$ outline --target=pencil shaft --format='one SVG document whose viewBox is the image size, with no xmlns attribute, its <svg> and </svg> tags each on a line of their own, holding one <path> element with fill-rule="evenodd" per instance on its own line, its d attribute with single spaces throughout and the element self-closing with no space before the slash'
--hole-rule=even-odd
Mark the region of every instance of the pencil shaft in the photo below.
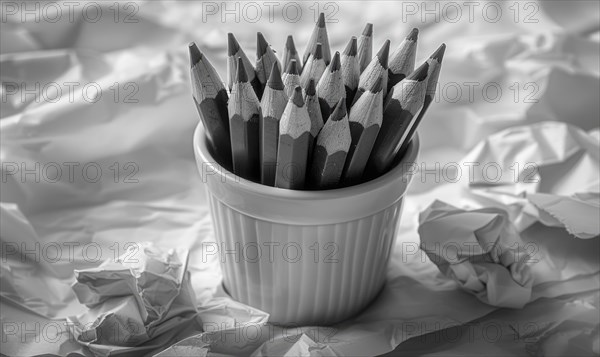
<svg viewBox="0 0 600 357">
<path fill-rule="evenodd" d="M 227 169 L 231 171 L 232 165 L 232 156 L 231 152 L 229 120 L 227 108 L 228 96 L 227 92 L 218 74 L 210 62 L 204 56 L 195 44 L 191 43 L 189 47 L 190 53 L 191 67 L 190 71 L 192 83 L 192 96 L 202 122 L 206 131 L 206 136 L 215 158 L 219 163 Z"/>
<path fill-rule="evenodd" d="M 357 89 L 360 77 L 360 68 L 357 56 L 357 42 L 356 37 L 353 36 L 349 42 L 341 56 L 341 68 L 342 76 L 345 88 L 345 92 L 347 109 L 350 109 L 352 103 Z"/>
<path fill-rule="evenodd" d="M 358 59 L 360 71 L 361 73 L 365 70 L 372 59 L 372 46 L 373 48 L 372 39 L 372 24 L 368 23 L 362 33 L 358 41 Z"/>
<path fill-rule="evenodd" d="M 245 118 L 235 113 L 231 118 L 231 134 L 233 161 L 234 173 L 239 176 L 252 181 L 259 181 L 258 169 L 260 164 L 259 151 L 259 125 L 260 119 L 258 114 L 254 114 L 249 118 Z"/>
<path fill-rule="evenodd" d="M 338 151 L 334 153 L 329 153 L 326 147 L 316 144 L 313 155 L 313 165 L 311 169 L 311 187 L 318 189 L 330 189 L 334 188 L 339 184 L 347 154 L 345 151 Z"/>
<path fill-rule="evenodd" d="M 254 91 L 248 81 L 247 73 L 242 58 L 238 59 L 237 70 L 230 99 L 228 104 L 228 108 L 230 123 L 232 152 L 234 173 L 246 179 L 258 182 L 260 181 L 260 150 L 259 143 L 261 114 L 260 103 Z"/>
<path fill-rule="evenodd" d="M 349 148 L 351 144 L 351 137 L 348 120 L 346 112 L 345 100 L 341 99 L 321 130 L 317 138 L 313 154 L 310 172 L 310 187 L 317 189 L 327 189 L 336 187 L 340 180 Z"/>
<path fill-rule="evenodd" d="M 405 140 L 401 144 L 399 151 L 398 149 L 398 154 L 400 157 L 404 156 L 413 137 L 420 123 L 424 117 L 428 109 L 433 101 L 433 99 L 430 95 L 426 95 L 424 101 L 423 107 L 422 107 L 407 134 Z"/>
<path fill-rule="evenodd" d="M 351 185 L 359 183 L 362 179 L 364 171 L 371 153 L 382 123 L 382 110 L 383 105 L 382 100 L 382 80 L 380 79 L 365 95 L 360 98 L 352 109 L 349 118 L 350 129 L 352 141 L 348 153 L 342 177 L 342 180 L 345 185 Z"/>
<path fill-rule="evenodd" d="M 309 139 L 308 160 L 310 162 L 312 162 L 312 154 L 314 150 L 314 144 L 319 132 L 323 126 L 324 122 L 320 107 L 319 100 L 317 94 L 316 95 L 315 81 L 311 79 L 306 89 L 306 93 L 304 99 L 311 122 L 311 127 Z"/>
<path fill-rule="evenodd" d="M 279 145 L 280 149 L 278 153 L 277 164 L 277 173 L 275 181 L 275 187 L 291 189 L 303 189 L 305 185 L 306 170 L 307 164 L 309 141 L 309 132 L 305 132 L 299 138 L 294 138 L 289 135 L 281 135 L 279 139 Z"/>
<path fill-rule="evenodd" d="M 277 155 L 277 168 L 275 182 L 276 187 L 291 189 L 303 189 L 305 183 L 311 122 L 309 116 L 305 103 L 302 97 L 302 88 L 296 87 L 286 106 L 280 122 L 280 132 Z"/>
<path fill-rule="evenodd" d="M 350 122 L 350 129 L 353 142 L 350 147 L 346 161 L 346 165 L 347 165 L 343 174 L 343 181 L 345 185 L 352 185 L 360 183 L 371 152 L 380 129 L 379 125 L 374 125 L 365 129 L 361 124 L 354 122 Z"/>
<path fill-rule="evenodd" d="M 424 75 L 416 80 L 411 79 L 412 74 L 405 80 L 397 84 L 392 90 L 390 94 L 391 98 L 388 100 L 384 109 L 382 125 L 367 165 L 366 174 L 368 178 L 372 178 L 382 175 L 389 169 L 397 154 L 411 127 L 414 123 L 415 114 L 420 110 L 423 105 L 427 83 L 426 78 L 428 67 L 427 62 L 415 71 Z"/>
<path fill-rule="evenodd" d="M 275 63 L 272 68 L 269 80 L 264 91 L 261 103 L 262 115 L 262 119 L 260 123 L 260 145 L 261 167 L 261 182 L 266 185 L 273 186 L 275 181 L 275 171 L 277 160 L 277 149 L 279 137 L 279 123 L 287 103 L 287 97 L 284 92 L 284 87 L 280 77 L 279 69 Z"/>
<path fill-rule="evenodd" d="M 365 70 L 361 73 L 357 90 L 353 100 L 353 105 L 365 91 L 381 78 L 383 89 L 383 97 L 385 98 L 387 91 L 387 84 L 388 76 L 387 69 L 390 41 L 386 40 L 384 44 L 375 57 L 371 61 Z"/>
<path fill-rule="evenodd" d="M 423 106 L 417 116 L 404 141 L 402 143 L 398 155 L 399 157 L 403 157 L 419 125 L 423 119 L 435 97 L 439 75 L 441 70 L 442 62 L 446 46 L 445 44 L 442 44 L 430 57 L 427 61 L 429 67 L 428 69 L 426 93 Z"/>
</svg>

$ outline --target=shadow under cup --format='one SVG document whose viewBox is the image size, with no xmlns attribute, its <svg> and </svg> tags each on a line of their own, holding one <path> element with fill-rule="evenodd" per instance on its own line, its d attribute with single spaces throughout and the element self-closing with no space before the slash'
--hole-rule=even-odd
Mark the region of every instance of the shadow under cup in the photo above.
<svg viewBox="0 0 600 357">
<path fill-rule="evenodd" d="M 282 325 L 330 325 L 344 320 L 363 310 L 382 289 L 385 281 L 386 269 L 395 240 L 405 192 L 411 179 L 419 148 L 419 141 L 417 135 L 412 141 L 403 159 L 384 175 L 373 180 L 354 186 L 332 190 L 316 191 L 287 190 L 263 185 L 241 178 L 221 167 L 211 156 L 201 123 L 194 132 L 194 152 L 202 180 L 206 185 L 217 242 L 216 254 L 221 264 L 225 289 L 236 300 L 269 313 L 269 322 Z"/>
</svg>

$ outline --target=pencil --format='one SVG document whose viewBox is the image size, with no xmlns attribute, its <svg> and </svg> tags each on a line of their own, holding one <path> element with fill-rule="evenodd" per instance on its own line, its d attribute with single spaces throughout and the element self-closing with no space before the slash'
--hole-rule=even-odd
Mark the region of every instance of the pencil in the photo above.
<svg viewBox="0 0 600 357">
<path fill-rule="evenodd" d="M 341 71 L 346 93 L 346 101 L 347 109 L 350 109 L 355 94 L 357 89 L 360 76 L 360 69 L 357 54 L 357 39 L 353 36 L 342 53 L 341 58 Z"/>
<path fill-rule="evenodd" d="M 428 65 L 426 61 L 406 78 L 393 87 L 387 100 L 384 106 L 382 125 L 376 140 L 365 171 L 365 177 L 370 178 L 378 177 L 383 174 L 388 170 L 409 130 L 415 115 L 423 105 L 427 84 Z"/>
<path fill-rule="evenodd" d="M 300 77 L 300 83 L 302 88 L 306 88 L 308 82 L 311 78 L 318 82 L 326 68 L 326 64 L 323 58 L 322 46 L 319 42 L 315 48 L 315 52 L 310 55 L 308 59 L 303 68 L 302 73 Z"/>
<path fill-rule="evenodd" d="M 259 99 L 262 95 L 262 87 L 252 64 L 232 33 L 228 33 L 228 44 L 227 73 L 227 81 L 229 90 L 232 90 L 237 70 L 238 58 L 241 58 L 243 62 L 247 77 L 255 92 L 255 93 Z"/>
<path fill-rule="evenodd" d="M 298 85 L 294 91 L 287 104 L 281 118 L 279 132 L 280 131 L 277 155 L 277 171 L 275 179 L 275 187 L 291 189 L 300 189 L 304 188 L 306 174 L 309 140 L 311 123 L 308 112 L 302 97 L 302 90 Z"/>
<path fill-rule="evenodd" d="M 346 185 L 352 185 L 360 183 L 365 168 L 382 123 L 383 102 L 382 89 L 382 78 L 379 78 L 372 87 L 367 90 L 355 104 L 352 108 L 349 115 L 349 124 L 352 141 L 348 153 L 344 170 L 342 176 L 342 182 Z"/>
<path fill-rule="evenodd" d="M 310 184 L 312 188 L 319 189 L 335 188 L 338 184 L 344 167 L 345 159 L 351 143 L 351 136 L 346 108 L 345 101 L 341 99 L 319 133 L 315 146 L 310 172 Z"/>
<path fill-rule="evenodd" d="M 296 60 L 298 68 L 298 73 L 301 73 L 301 69 L 300 65 L 301 61 L 294 42 L 292 35 L 288 35 L 285 45 L 283 55 L 282 68 L 287 69 L 291 60 Z"/>
<path fill-rule="evenodd" d="M 402 80 L 414 70 L 418 36 L 418 29 L 413 28 L 409 34 L 392 53 L 388 61 L 388 85 L 387 87 L 388 91 L 396 84 Z"/>
<path fill-rule="evenodd" d="M 261 84 L 262 89 L 266 84 L 272 69 L 273 64 L 277 64 L 281 73 L 281 63 L 268 43 L 261 32 L 257 32 L 257 55 L 256 70 L 256 74 Z"/>
<path fill-rule="evenodd" d="M 403 156 L 418 127 L 418 126 L 426 113 L 434 98 L 436 93 L 437 85 L 440 72 L 445 51 L 446 45 L 442 44 L 430 57 L 427 61 L 429 66 L 426 92 L 424 100 L 423 106 L 413 124 L 410 128 L 409 132 L 399 151 L 399 155 Z"/>
<path fill-rule="evenodd" d="M 373 24 L 367 23 L 358 41 L 358 59 L 360 71 L 361 73 L 365 70 L 372 59 L 372 48 Z"/>
<path fill-rule="evenodd" d="M 190 70 L 192 85 L 192 95 L 196 106 L 205 129 L 207 138 L 216 160 L 224 167 L 230 171 L 232 168 L 232 159 L 229 122 L 227 106 L 228 98 L 227 91 L 220 77 L 215 69 L 205 56 L 201 53 L 195 42 L 189 43 L 189 51 L 191 68 Z"/>
<path fill-rule="evenodd" d="M 309 56 L 315 52 L 318 43 L 321 43 L 322 47 L 323 58 L 327 66 L 331 59 L 331 55 L 330 48 L 326 26 L 325 21 L 324 13 L 320 13 L 318 20 L 313 31 L 309 40 L 303 56 L 303 72 L 309 57 Z"/>
<path fill-rule="evenodd" d="M 365 70 L 361 73 L 357 90 L 353 100 L 353 105 L 367 89 L 372 87 L 378 78 L 382 77 L 382 84 L 383 96 L 385 99 L 387 92 L 387 78 L 388 76 L 387 69 L 390 41 L 386 40 L 384 44 L 376 55 L 371 61 Z"/>
<path fill-rule="evenodd" d="M 332 60 L 327 69 L 326 69 L 318 82 L 317 90 L 321 111 L 323 117 L 328 117 L 331 113 L 340 99 L 344 99 L 344 103 L 346 102 L 345 97 L 345 88 L 343 82 L 341 69 L 340 56 L 339 52 L 336 52 Z"/>
<path fill-rule="evenodd" d="M 314 79 L 311 78 L 305 91 L 305 95 L 304 99 L 311 121 L 311 125 L 309 145 L 309 163 L 312 158 L 313 148 L 314 150 L 314 144 L 319 132 L 324 124 L 323 118 L 320 107 L 318 97 L 316 93 L 316 87 Z"/>
<path fill-rule="evenodd" d="M 247 71 L 242 58 L 238 58 L 237 70 L 232 89 L 228 105 L 231 133 L 231 141 L 234 173 L 246 179 L 258 182 L 260 180 L 259 133 L 259 126 L 261 113 L 259 101 L 252 87 L 248 81 Z"/>
<path fill-rule="evenodd" d="M 265 88 L 261 102 L 262 119 L 260 122 L 260 146 L 261 168 L 261 183 L 266 185 L 273 186 L 275 182 L 275 170 L 277 162 L 277 148 L 279 137 L 279 123 L 287 102 L 288 98 L 284 91 L 284 87 L 279 68 L 276 63 L 273 63 L 270 76 Z"/>
<path fill-rule="evenodd" d="M 296 86 L 300 85 L 300 76 L 298 70 L 298 62 L 294 59 L 290 61 L 290 62 L 282 76 L 282 80 L 285 88 L 285 92 L 288 97 L 292 96 L 293 93 Z"/>
</svg>

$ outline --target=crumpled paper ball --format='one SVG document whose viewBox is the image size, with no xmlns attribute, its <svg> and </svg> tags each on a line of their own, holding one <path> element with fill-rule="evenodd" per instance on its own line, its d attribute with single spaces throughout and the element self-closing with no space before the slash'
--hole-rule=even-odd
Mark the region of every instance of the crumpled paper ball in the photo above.
<svg viewBox="0 0 600 357">
<path fill-rule="evenodd" d="M 498 307 L 521 308 L 530 300 L 533 280 L 528 262 L 530 258 L 518 232 L 510 220 L 507 212 L 497 208 L 486 208 L 469 211 L 463 210 L 443 202 L 435 200 L 419 217 L 420 226 L 418 230 L 421 242 L 421 248 L 444 275 L 456 281 L 461 288 L 473 294 L 484 303 Z"/>
<path fill-rule="evenodd" d="M 72 287 L 80 303 L 85 305 L 90 309 L 82 315 L 67 318 L 78 343 L 120 346 L 136 346 L 148 341 L 166 332 L 172 333 L 196 315 L 195 296 L 190 281 L 190 275 L 187 269 L 187 251 L 183 250 L 178 253 L 174 250 L 162 251 L 150 243 L 129 245 L 127 250 L 116 259 L 109 259 L 96 268 L 75 271 L 76 281 Z"/>
</svg>

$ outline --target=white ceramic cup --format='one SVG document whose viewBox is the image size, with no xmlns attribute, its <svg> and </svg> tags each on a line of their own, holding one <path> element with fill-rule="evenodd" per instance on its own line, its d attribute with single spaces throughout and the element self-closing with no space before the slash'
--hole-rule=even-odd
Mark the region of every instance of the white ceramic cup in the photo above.
<svg viewBox="0 0 600 357">
<path fill-rule="evenodd" d="M 411 179 L 419 148 L 419 139 L 415 136 L 403 159 L 387 173 L 371 181 L 350 187 L 320 191 L 289 190 L 266 186 L 239 177 L 220 166 L 213 158 L 207 144 L 201 123 L 194 132 L 194 152 L 202 180 L 206 184 L 216 237 L 218 253 L 223 273 L 225 290 L 236 300 L 269 313 L 271 323 L 290 326 L 334 324 L 350 317 L 364 309 L 376 296 L 384 285 L 387 265 L 395 240 L 405 192 Z"/>
</svg>

